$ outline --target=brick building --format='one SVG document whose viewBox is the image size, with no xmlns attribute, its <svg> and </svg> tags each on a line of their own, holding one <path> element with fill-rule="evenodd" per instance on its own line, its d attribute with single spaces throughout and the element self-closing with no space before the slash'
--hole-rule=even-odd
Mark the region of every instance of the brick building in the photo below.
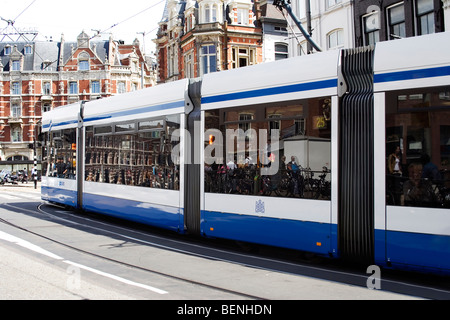
<svg viewBox="0 0 450 320">
<path fill-rule="evenodd" d="M 97 40 L 82 32 L 78 37 L 76 42 L 67 42 L 62 35 L 61 42 L 0 42 L 0 169 L 5 168 L 14 171 L 29 166 L 33 161 L 33 150 L 28 147 L 36 139 L 42 113 L 57 107 L 83 100 L 90 100 L 102 98 L 155 85 L 155 67 L 142 53 L 137 39 L 132 45 L 126 45 L 111 38 L 107 40 Z"/>
<path fill-rule="evenodd" d="M 233 0 L 226 2 L 222 0 L 168 0 L 164 12 L 155 41 L 157 49 L 158 69 L 158 82 L 162 83 L 189 77 L 193 78 L 208 73 L 262 63 L 265 59 L 263 49 L 263 31 L 262 26 L 259 22 L 261 11 L 258 0 L 254 3 L 250 0 Z"/>
<path fill-rule="evenodd" d="M 368 45 L 381 41 L 394 40 L 400 38 L 418 36 L 432 33 L 446 31 L 444 19 L 450 20 L 449 12 L 444 7 L 447 0 L 413 0 L 409 1 L 389 0 L 382 1 L 368 0 L 354 1 L 355 42 L 356 46 Z"/>
</svg>

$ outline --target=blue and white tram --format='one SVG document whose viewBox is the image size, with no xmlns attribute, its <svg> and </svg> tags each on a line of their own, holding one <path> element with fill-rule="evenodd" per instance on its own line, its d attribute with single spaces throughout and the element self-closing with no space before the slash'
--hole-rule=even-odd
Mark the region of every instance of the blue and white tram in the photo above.
<svg viewBox="0 0 450 320">
<path fill-rule="evenodd" d="M 450 86 L 450 32 L 380 43 L 373 47 L 338 50 L 210 74 L 198 79 L 183 80 L 109 98 L 71 105 L 43 114 L 44 141 L 42 198 L 46 200 L 186 233 L 283 247 L 388 267 L 450 273 Z"/>
</svg>

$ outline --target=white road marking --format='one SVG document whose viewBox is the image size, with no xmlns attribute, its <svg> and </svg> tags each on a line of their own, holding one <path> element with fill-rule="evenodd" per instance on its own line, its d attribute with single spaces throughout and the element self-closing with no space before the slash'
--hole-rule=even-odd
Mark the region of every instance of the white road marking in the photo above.
<svg viewBox="0 0 450 320">
<path fill-rule="evenodd" d="M 123 283 L 141 288 L 160 294 L 168 294 L 168 292 L 157 288 L 125 279 L 124 278 L 95 269 L 86 266 L 67 260 L 40 247 L 22 239 L 11 235 L 4 232 L 0 231 L 0 240 L 7 241 L 18 245 L 22 247 L 44 255 L 51 258 L 58 260 L 62 260 L 62 262 L 66 263 L 84 270 L 115 280 Z"/>
<path fill-rule="evenodd" d="M 169 293 L 165 291 L 154 287 L 139 283 L 125 279 L 121 277 L 117 276 L 97 270 L 77 263 L 66 260 L 63 261 L 63 262 L 74 266 L 97 274 L 126 284 L 138 287 L 161 294 L 165 294 Z"/>
</svg>

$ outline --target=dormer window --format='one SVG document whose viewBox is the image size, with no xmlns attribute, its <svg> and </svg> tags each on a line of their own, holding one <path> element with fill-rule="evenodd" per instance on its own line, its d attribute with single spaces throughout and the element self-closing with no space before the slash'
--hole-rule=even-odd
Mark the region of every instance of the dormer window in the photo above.
<svg viewBox="0 0 450 320">
<path fill-rule="evenodd" d="M 79 59 L 78 64 L 78 70 L 81 71 L 87 71 L 90 69 L 89 64 L 89 55 L 85 52 L 84 52 L 80 54 L 78 58 Z"/>
<path fill-rule="evenodd" d="M 32 47 L 30 45 L 26 45 L 24 49 L 25 56 L 26 55 L 31 55 L 32 53 Z"/>
<path fill-rule="evenodd" d="M 217 6 L 213 4 L 209 5 L 206 5 L 205 8 L 205 21 L 206 23 L 215 22 L 217 21 Z"/>
<path fill-rule="evenodd" d="M 7 45 L 9 46 L 5 46 L 4 51 L 4 55 L 10 55 L 11 53 L 11 46 Z"/>
<path fill-rule="evenodd" d="M 20 71 L 21 69 L 21 65 L 20 60 L 13 60 L 12 62 L 12 66 L 11 70 L 14 71 Z"/>
<path fill-rule="evenodd" d="M 200 23 L 211 23 L 218 22 L 222 21 L 222 4 L 220 3 L 216 3 L 212 1 L 208 0 L 203 0 L 203 1 L 199 3 L 200 16 L 200 20 L 199 18 Z"/>
<path fill-rule="evenodd" d="M 88 71 L 89 69 L 89 61 L 87 60 L 80 60 L 79 63 L 79 71 Z"/>
<path fill-rule="evenodd" d="M 242 8 L 238 8 L 237 11 L 237 23 L 243 25 L 248 25 L 249 23 L 249 10 L 247 9 Z"/>
</svg>

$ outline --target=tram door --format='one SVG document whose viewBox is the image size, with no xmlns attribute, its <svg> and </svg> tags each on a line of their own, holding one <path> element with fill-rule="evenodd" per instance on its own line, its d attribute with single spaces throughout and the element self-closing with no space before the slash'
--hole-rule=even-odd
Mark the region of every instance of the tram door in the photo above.
<svg viewBox="0 0 450 320">
<path fill-rule="evenodd" d="M 339 169 L 338 210 L 338 244 L 341 258 L 372 264 L 374 257 L 374 126 L 373 119 L 374 115 L 373 90 L 373 63 L 374 47 L 369 47 L 343 50 L 341 58 L 342 77 L 347 87 L 346 92 L 340 97 L 339 110 Z"/>
</svg>

